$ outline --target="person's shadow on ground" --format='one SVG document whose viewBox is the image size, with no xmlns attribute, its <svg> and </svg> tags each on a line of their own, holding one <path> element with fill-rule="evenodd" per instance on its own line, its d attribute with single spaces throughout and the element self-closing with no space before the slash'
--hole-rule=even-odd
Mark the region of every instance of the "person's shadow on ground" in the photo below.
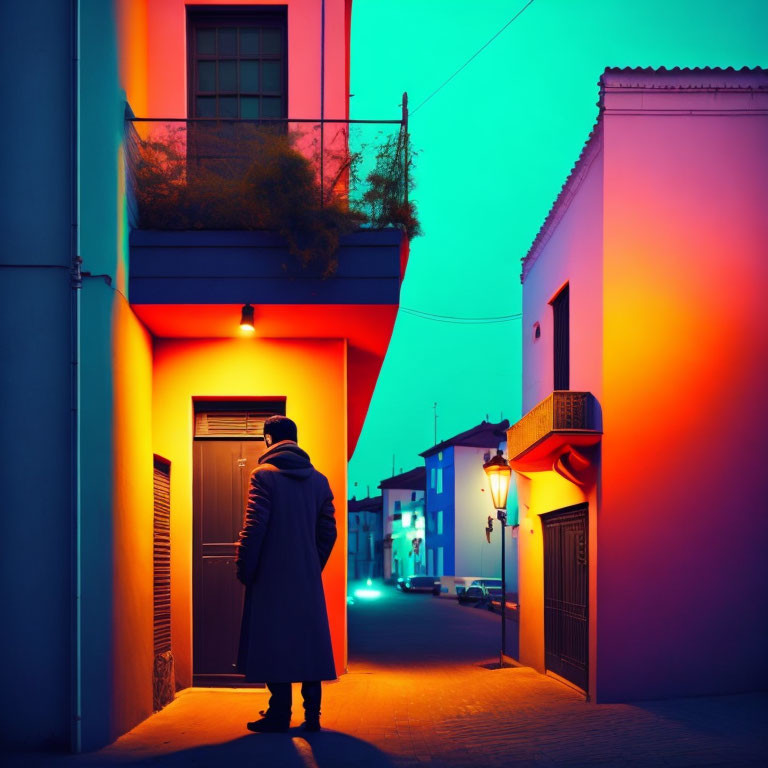
<svg viewBox="0 0 768 768">
<path fill-rule="evenodd" d="M 204 768 L 208 766 L 248 766 L 253 765 L 277 768 L 348 768 L 356 767 L 377 768 L 395 768 L 391 758 L 369 743 L 339 732 L 326 730 L 315 733 L 309 733 L 300 728 L 292 728 L 289 732 L 281 734 L 252 734 L 221 744 L 200 746 L 163 755 L 156 755 L 120 764 L 135 766 L 159 766 L 163 768 L 186 767 Z"/>
</svg>

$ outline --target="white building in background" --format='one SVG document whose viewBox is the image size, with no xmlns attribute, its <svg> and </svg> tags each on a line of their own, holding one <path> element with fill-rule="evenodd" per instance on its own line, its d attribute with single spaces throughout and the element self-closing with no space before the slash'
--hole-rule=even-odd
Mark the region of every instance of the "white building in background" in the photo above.
<svg viewBox="0 0 768 768">
<path fill-rule="evenodd" d="M 395 580 L 400 577 L 428 573 L 425 542 L 426 521 L 425 516 L 425 467 L 418 467 L 412 470 L 383 480 L 378 487 L 382 490 L 383 558 L 383 575 L 385 580 Z"/>
<path fill-rule="evenodd" d="M 504 420 L 498 423 L 483 422 L 468 430 L 439 443 L 421 454 L 425 460 L 426 484 L 426 520 L 427 572 L 436 576 L 450 576 L 501 577 L 501 558 L 500 525 L 497 520 L 483 466 L 499 447 L 504 448 L 509 421 Z M 516 546 L 507 546 L 507 592 L 517 592 L 517 577 Z M 486 532 L 489 515 L 495 519 L 489 542 Z M 510 516 L 510 525 L 517 521 Z M 507 535 L 511 537 L 514 533 L 510 530 Z"/>
</svg>

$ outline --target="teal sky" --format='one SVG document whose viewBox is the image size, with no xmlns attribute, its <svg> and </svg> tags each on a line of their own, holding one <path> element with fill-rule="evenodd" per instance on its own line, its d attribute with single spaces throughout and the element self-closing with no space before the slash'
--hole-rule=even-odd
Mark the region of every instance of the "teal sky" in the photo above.
<svg viewBox="0 0 768 768">
<path fill-rule="evenodd" d="M 408 91 L 411 108 L 411 139 L 418 152 L 415 194 L 425 235 L 412 241 L 410 262 L 401 295 L 401 306 L 453 317 L 497 317 L 521 312 L 520 263 L 574 163 L 597 116 L 598 79 L 605 66 L 759 66 L 768 67 L 768 1 L 643 0 L 631 4 L 616 0 L 537 0 L 451 82 L 421 108 L 417 107 L 516 13 L 526 0 L 490 0 L 474 5 L 456 0 L 353 0 L 351 117 L 362 118 L 398 118 L 402 91 Z M 417 454 L 434 444 L 433 403 L 438 402 L 438 439 L 444 439 L 487 418 L 516 420 L 521 414 L 521 320 L 471 325 L 423 320 L 400 311 L 359 443 L 350 464 L 350 494 L 362 498 L 392 473 L 393 453 L 396 471 L 411 469 L 424 461 Z"/>
</svg>

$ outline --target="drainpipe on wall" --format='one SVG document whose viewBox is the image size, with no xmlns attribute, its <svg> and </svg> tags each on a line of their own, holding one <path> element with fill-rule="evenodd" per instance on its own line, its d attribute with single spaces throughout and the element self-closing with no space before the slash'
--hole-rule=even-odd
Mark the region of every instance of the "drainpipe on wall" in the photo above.
<svg viewBox="0 0 768 768">
<path fill-rule="evenodd" d="M 80 466 L 80 339 L 79 334 L 82 279 L 80 250 L 79 209 L 80 176 L 79 171 L 80 152 L 79 141 L 80 102 L 79 98 L 80 76 L 80 0 L 71 0 L 71 90 L 70 94 L 71 234 L 70 244 L 71 258 L 70 309 L 71 352 L 70 371 L 71 422 L 70 426 L 71 444 L 70 448 L 71 466 L 70 486 L 71 540 L 71 635 L 70 642 L 71 664 L 71 732 L 70 739 L 72 751 L 79 754 L 82 750 L 82 688 L 81 583 L 81 489 Z"/>
</svg>

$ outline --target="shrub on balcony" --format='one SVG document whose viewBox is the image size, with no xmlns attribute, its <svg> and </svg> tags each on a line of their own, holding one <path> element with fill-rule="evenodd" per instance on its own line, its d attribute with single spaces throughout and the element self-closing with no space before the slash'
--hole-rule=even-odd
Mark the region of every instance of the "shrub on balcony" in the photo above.
<svg viewBox="0 0 768 768">
<path fill-rule="evenodd" d="M 396 198 L 404 191 L 402 143 L 385 142 L 376 154 L 376 167 L 365 177 L 365 190 L 357 204 L 350 201 L 349 188 L 358 184 L 357 171 L 362 155 L 348 151 L 346 134 L 326 142 L 321 190 L 316 141 L 310 133 L 290 133 L 245 123 L 216 124 L 196 123 L 158 124 L 144 137 L 135 130 L 128 130 L 127 149 L 128 166 L 138 228 L 168 230 L 225 229 L 274 230 L 282 234 L 290 250 L 305 266 L 314 261 L 327 275 L 334 271 L 339 238 L 367 223 L 375 227 L 398 226 L 414 237 L 420 232 L 413 207 Z"/>
</svg>

